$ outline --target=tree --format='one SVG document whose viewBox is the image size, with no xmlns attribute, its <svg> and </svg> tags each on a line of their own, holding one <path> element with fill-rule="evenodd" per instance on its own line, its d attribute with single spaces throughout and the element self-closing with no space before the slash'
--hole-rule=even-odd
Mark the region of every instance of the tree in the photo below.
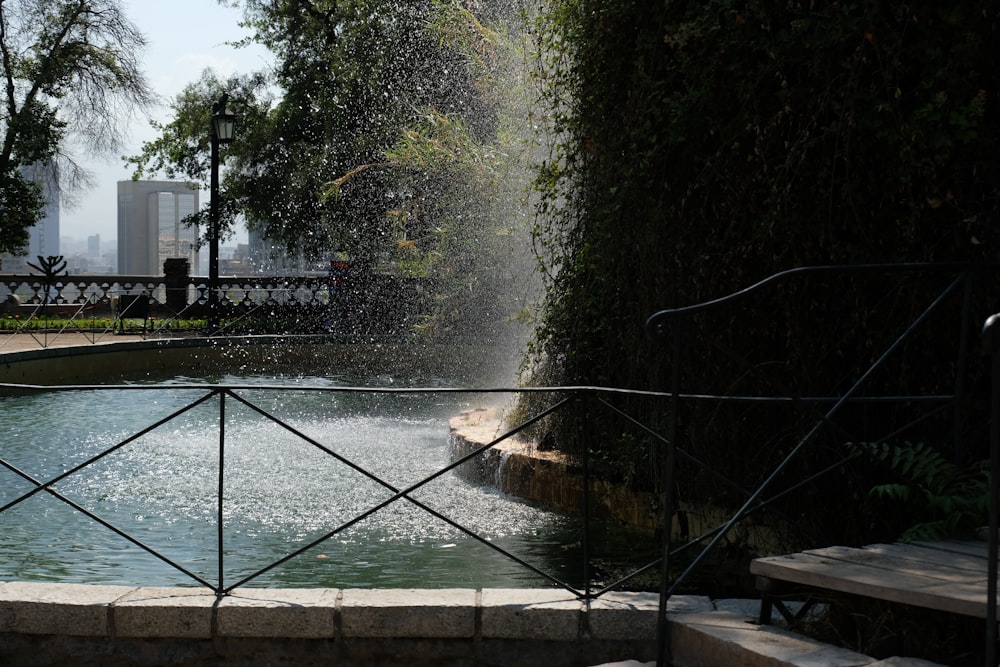
<svg viewBox="0 0 1000 667">
<path fill-rule="evenodd" d="M 71 143 L 89 152 L 106 152 L 118 147 L 122 120 L 151 104 L 153 96 L 139 67 L 139 57 L 146 42 L 116 0 L 6 0 L 0 3 L 0 67 L 4 83 L 3 102 L 0 106 L 0 252 L 17 252 L 27 243 L 28 229 L 40 219 L 45 202 L 40 184 L 27 178 L 23 169 L 41 164 L 66 193 L 87 184 L 88 173 L 72 158 Z"/>
<path fill-rule="evenodd" d="M 133 159 L 137 175 L 161 172 L 203 182 L 207 173 L 206 138 L 210 104 L 224 89 L 230 93 L 230 107 L 240 115 L 237 139 L 227 147 L 223 189 L 229 225 L 240 215 L 274 245 L 318 259 L 340 250 L 365 266 L 379 266 L 433 286 L 435 306 L 420 329 L 430 335 L 454 335 L 458 319 L 496 337 L 510 311 L 524 308 L 523 293 L 507 307 L 515 292 L 479 294 L 497 281 L 489 273 L 499 266 L 512 275 L 518 271 L 508 258 L 495 264 L 490 260 L 511 237 L 510 228 L 522 219 L 509 216 L 511 199 L 520 202 L 526 176 L 511 178 L 515 155 L 512 129 L 525 124 L 502 109 L 498 88 L 510 88 L 510 79 L 499 80 L 499 64 L 510 65 L 512 45 L 506 36 L 484 24 L 485 16 L 506 16 L 497 7 L 484 14 L 456 0 L 421 3 L 378 0 L 359 2 L 269 2 L 254 0 L 243 3 L 246 23 L 255 30 L 255 39 L 276 54 L 274 72 L 222 81 L 209 72 L 174 101 L 175 119 Z"/>
<path fill-rule="evenodd" d="M 254 163 L 255 147 L 269 133 L 274 100 L 269 81 L 263 73 L 243 74 L 221 79 L 212 70 L 205 70 L 199 80 L 186 86 L 169 104 L 175 119 L 166 124 L 152 121 L 152 126 L 160 133 L 159 137 L 143 144 L 141 154 L 126 158 L 126 163 L 134 166 L 133 177 L 137 179 L 147 175 L 163 174 L 170 179 L 181 179 L 208 188 L 210 176 L 210 133 L 212 109 L 223 91 L 228 94 L 228 108 L 237 114 L 236 139 L 224 148 L 226 168 L 220 187 L 221 201 L 220 222 L 224 233 L 232 228 L 238 218 L 245 215 L 252 220 L 258 219 L 243 193 L 249 190 L 244 179 L 274 166 Z M 209 210 L 207 206 L 196 213 L 189 222 L 207 231 Z"/>
<path fill-rule="evenodd" d="M 270 49 L 276 57 L 275 69 L 266 75 L 221 82 L 209 71 L 175 101 L 176 120 L 163 128 L 163 137 L 144 146 L 142 154 L 132 159 L 138 174 L 176 171 L 193 180 L 203 180 L 207 172 L 206 145 L 207 107 L 224 89 L 230 93 L 231 105 L 241 118 L 237 139 L 227 150 L 224 195 L 231 212 L 240 212 L 250 226 L 278 245 L 316 259 L 335 249 L 370 258 L 379 253 L 377 241 L 386 235 L 380 227 L 389 194 L 385 175 L 374 169 L 358 175 L 356 191 L 349 197 L 323 199 L 329 183 L 360 166 L 383 162 L 381 151 L 393 143 L 417 99 L 409 93 L 421 85 L 412 70 L 414 42 L 424 39 L 422 31 L 411 29 L 421 9 L 415 6 L 398 15 L 385 10 L 396 3 L 372 0 L 361 3 L 253 0 L 243 3 L 246 25 L 255 31 L 253 39 Z M 232 225 L 232 215 L 223 222 Z"/>
</svg>

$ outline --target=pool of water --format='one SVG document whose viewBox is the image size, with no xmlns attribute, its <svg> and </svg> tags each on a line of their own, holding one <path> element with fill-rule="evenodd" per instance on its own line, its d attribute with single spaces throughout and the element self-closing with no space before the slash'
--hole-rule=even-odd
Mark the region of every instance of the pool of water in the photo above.
<svg viewBox="0 0 1000 667">
<path fill-rule="evenodd" d="M 416 484 L 449 463 L 448 420 L 459 412 L 499 400 L 490 394 L 377 394 L 306 390 L 302 387 L 330 389 L 361 384 L 391 386 L 394 378 L 221 377 L 208 380 L 180 377 L 149 387 L 33 393 L 0 397 L 4 428 L 0 458 L 38 482 L 45 481 L 116 445 L 210 393 L 210 384 L 242 386 L 234 393 L 275 418 L 271 420 L 232 397 L 212 397 L 54 485 L 53 489 L 213 585 L 220 580 L 218 497 L 222 478 L 222 586 L 232 585 L 331 532 L 337 532 L 300 555 L 250 580 L 246 585 L 296 587 L 513 587 L 546 585 L 546 580 L 402 499 L 348 526 L 356 516 L 381 504 L 397 490 Z M 0 513 L 0 580 L 31 580 L 138 585 L 189 585 L 197 581 L 43 491 Z M 581 522 L 467 482 L 450 471 L 412 492 L 412 497 L 538 568 L 577 586 L 582 585 Z M 7 468 L 0 471 L 0 505 L 6 505 L 33 489 L 35 484 Z M 224 426 L 224 449 L 220 458 L 220 421 Z M 286 425 L 315 441 L 303 440 Z M 441 381 L 422 378 L 422 386 Z"/>
</svg>

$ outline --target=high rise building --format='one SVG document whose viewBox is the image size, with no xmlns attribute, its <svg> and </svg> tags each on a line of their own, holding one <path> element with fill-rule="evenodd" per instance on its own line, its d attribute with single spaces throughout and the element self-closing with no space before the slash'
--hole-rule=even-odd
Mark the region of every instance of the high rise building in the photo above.
<svg viewBox="0 0 1000 667">
<path fill-rule="evenodd" d="M 29 229 L 29 242 L 22 255 L 5 255 L 1 258 L 3 271 L 7 273 L 27 274 L 35 272 L 27 266 L 27 262 L 37 263 L 37 256 L 46 257 L 60 255 L 59 235 L 60 231 L 60 196 L 57 173 L 53 164 L 39 164 L 22 168 L 22 175 L 28 180 L 40 184 L 46 202 L 41 219 Z"/>
<path fill-rule="evenodd" d="M 100 259 L 101 251 L 101 240 L 99 234 L 87 236 L 87 258 L 95 261 Z"/>
<path fill-rule="evenodd" d="M 169 258 L 187 258 L 193 270 L 198 264 L 199 254 L 197 247 L 198 227 L 184 223 L 185 218 L 195 213 L 199 208 L 198 190 L 189 184 L 170 181 L 119 181 L 118 186 L 118 272 L 123 275 L 162 275 L 164 261 Z"/>
</svg>

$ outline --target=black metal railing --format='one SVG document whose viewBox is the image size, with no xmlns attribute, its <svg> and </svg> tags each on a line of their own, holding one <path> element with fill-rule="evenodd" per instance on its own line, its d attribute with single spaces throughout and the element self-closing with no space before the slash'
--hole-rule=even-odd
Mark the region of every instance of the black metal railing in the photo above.
<svg viewBox="0 0 1000 667">
<path fill-rule="evenodd" d="M 45 479 L 0 455 L 0 465 L 31 485 L 28 490 L 9 499 L 0 507 L 0 516 L 38 494 L 46 494 L 64 504 L 68 510 L 80 513 L 200 585 L 210 588 L 221 597 L 299 556 L 397 502 L 407 503 L 494 551 L 555 586 L 561 587 L 582 599 L 594 599 L 655 567 L 655 561 L 628 573 L 611 585 L 597 589 L 592 583 L 589 572 L 590 554 L 588 548 L 591 525 L 589 496 L 591 481 L 586 453 L 580 465 L 583 477 L 581 502 L 583 530 L 582 582 L 572 582 L 538 567 L 519 555 L 503 548 L 414 496 L 415 492 L 437 479 L 480 457 L 485 452 L 529 429 L 549 416 L 580 402 L 614 408 L 604 397 L 631 393 L 618 390 L 583 387 L 538 388 L 529 390 L 489 389 L 302 387 L 247 385 L 171 385 L 167 387 L 146 385 L 86 385 L 60 386 L 0 385 L 0 390 L 22 392 L 96 392 L 98 403 L 102 392 L 192 392 L 198 395 L 167 415 L 60 473 Z M 361 463 L 340 453 L 335 443 L 325 445 L 246 396 L 261 391 L 377 395 L 509 394 L 527 391 L 554 394 L 551 405 L 532 416 L 508 427 L 494 439 L 458 457 L 439 469 L 405 486 L 394 485 Z M 295 438 L 384 488 L 387 497 L 287 553 L 276 555 L 270 563 L 232 581 L 226 568 L 225 502 L 228 483 L 225 461 L 229 439 L 227 435 L 227 404 L 236 403 L 275 425 Z M 215 423 L 202 424 L 202 431 L 217 430 L 218 483 L 215 496 L 216 544 L 214 550 L 218 568 L 214 582 L 189 569 L 166 554 L 63 492 L 60 486 L 153 431 L 180 419 L 192 410 L 214 402 L 217 407 Z"/>
<path fill-rule="evenodd" d="M 48 283 L 38 276 L 0 275 L 0 319 L 4 324 L 0 336 L 22 333 L 34 336 L 41 347 L 47 347 L 63 333 L 84 333 L 92 344 L 110 335 L 127 332 L 149 337 L 172 337 L 207 317 L 209 287 L 205 278 L 188 276 L 181 280 L 156 276 L 65 276 Z M 298 333 L 318 333 L 349 329 L 370 334 L 387 332 L 394 337 L 408 331 L 408 326 L 417 321 L 424 296 L 424 281 L 375 272 L 362 275 L 350 283 L 332 291 L 322 276 L 271 276 L 225 277 L 220 280 L 217 296 L 222 322 L 210 335 L 240 335 L 253 328 L 253 333 L 289 333 L 274 327 L 306 328 Z M 0 338 L 0 351 L 7 340 Z"/>
<path fill-rule="evenodd" d="M 991 287 L 999 274 L 997 265 L 938 264 L 805 267 L 777 274 L 733 295 L 703 303 L 657 312 L 645 323 L 652 338 L 663 343 L 669 362 L 670 385 L 663 392 L 637 392 L 597 387 L 555 387 L 531 389 L 405 389 L 325 388 L 312 391 L 388 393 L 454 392 L 491 393 L 540 392 L 557 397 L 548 406 L 511 427 L 493 441 L 424 478 L 406 486 L 393 485 L 357 464 L 356 471 L 383 486 L 390 497 L 346 522 L 332 527 L 303 547 L 277 557 L 269 565 L 230 584 L 226 578 L 222 530 L 225 480 L 221 463 L 218 496 L 218 575 L 214 582 L 191 572 L 60 494 L 59 483 L 148 431 L 140 432 L 87 461 L 50 479 L 40 479 L 3 461 L 4 466 L 32 484 L 31 490 L 0 507 L 0 513 L 39 493 L 50 494 L 223 596 L 371 515 L 402 500 L 474 538 L 474 532 L 457 524 L 412 496 L 416 490 L 549 417 L 585 401 L 591 414 L 612 415 L 651 443 L 659 466 L 661 526 L 670 526 L 682 508 L 675 482 L 675 468 L 679 462 L 703 468 L 719 487 L 741 498 L 728 517 L 676 546 L 670 529 L 664 530 L 660 556 L 613 582 L 593 586 L 588 569 L 581 585 L 537 569 L 516 554 L 508 553 L 485 540 L 484 544 L 582 599 L 591 599 L 625 585 L 639 575 L 659 568 L 661 591 L 658 664 L 667 664 L 666 606 L 668 601 L 735 527 L 754 514 L 765 510 L 796 526 L 795 517 L 781 516 L 780 502 L 856 460 L 857 450 L 852 450 L 778 490 L 777 486 L 789 464 L 801 458 L 823 431 L 836 431 L 844 441 L 850 441 L 850 425 L 838 423 L 837 416 L 851 405 L 910 406 L 905 419 L 885 424 L 887 430 L 875 438 L 891 439 L 929 419 L 947 416 L 958 449 L 964 412 L 970 344 L 976 328 L 972 296 L 984 285 Z M 682 386 L 682 368 L 704 358 L 687 356 L 681 342 L 686 318 L 705 313 L 725 312 L 747 299 L 796 280 L 821 276 L 838 280 L 847 277 L 883 280 L 885 275 L 938 277 L 942 286 L 936 292 L 918 295 L 924 303 L 912 319 L 890 323 L 895 328 L 868 364 L 850 371 L 852 375 L 840 390 L 823 395 L 759 395 L 696 391 Z M 718 472 L 681 435 L 690 439 L 690 428 L 678 429 L 678 416 L 688 405 L 782 406 L 806 414 L 801 430 L 789 435 L 789 444 L 765 470 L 754 470 L 744 481 Z M 873 381 L 930 320 L 958 322 L 953 340 L 935 340 L 934 354 L 952 354 L 950 390 L 927 393 L 886 393 Z M 200 398 L 155 424 L 150 430 L 211 399 L 219 400 L 219 456 L 222 461 L 226 452 L 225 413 L 227 402 L 234 401 L 268 418 L 322 452 L 355 468 L 355 463 L 340 459 L 336 450 L 304 435 L 246 398 L 244 393 L 261 387 L 220 386 L 184 388 L 205 393 Z M 638 416 L 617 405 L 617 398 L 650 398 L 663 418 L 651 425 L 647 418 L 649 410 Z M 587 537 L 591 527 L 589 483 L 583 484 L 584 560 L 589 563 Z M 56 391 L 101 390 L 96 387 L 18 387 L 19 390 Z M 592 474 L 588 447 L 580 449 L 580 467 L 586 479 Z M 681 554 L 697 552 L 678 575 L 674 563 Z M 117 387 L 137 391 L 157 391 L 154 387 Z"/>
<path fill-rule="evenodd" d="M 960 446 L 970 341 L 976 328 L 972 306 L 974 291 L 995 288 L 1000 264 L 947 263 L 943 264 L 888 264 L 804 267 L 775 274 L 738 292 L 706 302 L 660 311 L 648 318 L 646 325 L 651 338 L 660 342 L 671 360 L 671 379 L 668 393 L 672 396 L 671 421 L 665 443 L 663 474 L 666 488 L 674 488 L 676 463 L 686 457 L 678 431 L 677 418 L 686 402 L 781 404 L 822 406 L 817 415 L 776 464 L 762 474 L 760 482 L 744 493 L 744 500 L 726 521 L 677 549 L 673 547 L 670 531 L 664 533 L 661 586 L 660 666 L 669 654 L 665 624 L 667 601 L 731 531 L 752 513 L 771 507 L 774 502 L 849 464 L 859 453 L 853 449 L 840 460 L 823 467 L 785 489 L 771 491 L 785 469 L 804 454 L 823 430 L 849 430 L 834 419 L 846 406 L 859 403 L 922 406 L 907 422 L 889 426 L 890 430 L 873 441 L 889 441 L 935 415 L 950 411 L 951 431 L 956 452 Z M 681 369 L 688 358 L 681 352 L 686 320 L 699 314 L 730 312 L 742 302 L 795 281 L 816 277 L 849 280 L 860 277 L 883 281 L 886 276 L 939 276 L 943 285 L 937 292 L 920 295 L 925 305 L 912 320 L 894 322 L 896 334 L 889 337 L 885 348 L 875 354 L 871 365 L 859 367 L 844 391 L 825 397 L 684 394 L 680 383 Z M 935 353 L 954 354 L 952 392 L 918 395 L 889 395 L 865 392 L 874 377 L 915 336 L 915 332 L 933 318 L 954 318 L 960 322 L 955 338 L 949 341 L 936 340 Z M 677 577 L 670 575 L 671 559 L 697 542 L 705 545 Z M 673 513 L 677 495 L 669 492 L 665 497 L 665 517 Z M 987 642 L 992 645 L 997 626 L 987 619 Z M 991 535 L 991 554 L 996 552 L 996 530 Z M 958 315 L 944 305 L 960 303 Z M 992 418 L 995 429 L 999 413 L 995 406 Z M 995 583 L 988 593 L 995 598 Z"/>
</svg>

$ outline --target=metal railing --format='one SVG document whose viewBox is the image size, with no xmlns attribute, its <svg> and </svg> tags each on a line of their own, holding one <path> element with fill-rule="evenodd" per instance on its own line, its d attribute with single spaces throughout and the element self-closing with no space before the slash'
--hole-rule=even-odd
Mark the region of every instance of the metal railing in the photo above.
<svg viewBox="0 0 1000 667">
<path fill-rule="evenodd" d="M 0 351 L 13 333 L 33 336 L 40 347 L 47 347 L 62 334 L 83 334 L 93 344 L 115 333 L 131 333 L 147 337 L 173 337 L 182 328 L 191 329 L 191 321 L 207 319 L 209 289 L 206 278 L 190 277 L 179 283 L 159 276 L 66 276 L 50 283 L 38 276 L 0 275 L 0 320 L 6 320 L 0 335 Z M 277 319 L 301 320 L 310 333 L 320 333 L 340 328 L 365 329 L 365 334 L 384 322 L 401 323 L 388 335 L 399 336 L 408 322 L 417 321 L 423 290 L 421 280 L 374 273 L 331 292 L 324 278 L 315 276 L 261 276 L 221 278 L 218 290 L 218 302 L 223 323 L 209 335 L 226 335 L 241 328 L 274 325 Z M 54 326 L 48 323 L 55 318 L 59 323 Z"/>
<path fill-rule="evenodd" d="M 974 291 L 984 278 L 997 279 L 998 265 L 940 264 L 883 265 L 808 267 L 780 273 L 735 294 L 709 302 L 658 312 L 646 321 L 651 337 L 669 347 L 670 386 L 663 392 L 644 392 L 594 387 L 557 387 L 524 389 L 448 389 L 294 388 L 298 391 L 393 393 L 490 393 L 545 392 L 557 397 L 548 407 L 512 426 L 490 443 L 407 486 L 395 486 L 356 463 L 342 458 L 334 448 L 315 441 L 247 399 L 245 393 L 266 387 L 193 386 L 182 389 L 203 392 L 201 397 L 169 416 L 86 461 L 54 477 L 42 480 L 4 461 L 0 464 L 32 484 L 31 490 L 0 507 L 0 513 L 39 493 L 51 495 L 222 596 L 296 557 L 369 516 L 399 502 L 411 504 L 582 599 L 593 599 L 628 584 L 641 574 L 660 569 L 659 664 L 667 664 L 666 608 L 669 599 L 739 523 L 764 509 L 780 516 L 779 502 L 855 460 L 855 451 L 780 490 L 774 487 L 791 462 L 802 457 L 823 430 L 850 430 L 835 419 L 847 407 L 861 404 L 917 406 L 919 414 L 902 423 L 894 423 L 883 437 L 891 439 L 931 416 L 950 411 L 955 439 L 960 437 L 969 349 L 975 326 L 972 304 Z M 574 584 L 534 567 L 516 554 L 509 553 L 413 497 L 415 491 L 545 419 L 584 401 L 591 411 L 611 415 L 653 443 L 661 469 L 661 526 L 670 526 L 681 510 L 675 488 L 675 469 L 678 462 L 702 467 L 698 452 L 685 447 L 677 421 L 683 405 L 698 404 L 783 405 L 815 416 L 757 484 L 746 484 L 709 469 L 705 474 L 742 499 L 726 520 L 676 546 L 670 529 L 664 530 L 660 556 L 608 585 L 591 586 L 587 533 L 591 530 L 589 483 L 583 484 L 584 562 L 583 584 Z M 844 391 L 824 396 L 719 394 L 684 391 L 680 379 L 684 359 L 681 342 L 685 319 L 696 314 L 721 311 L 774 286 L 807 277 L 881 276 L 940 275 L 943 285 L 937 294 L 927 294 L 925 307 L 912 321 L 896 322 L 898 328 L 869 366 L 859 369 Z M 227 579 L 224 557 L 224 476 L 226 404 L 232 400 L 260 414 L 315 448 L 384 487 L 390 496 L 348 521 L 332 527 L 302 547 L 276 557 L 269 565 L 231 583 Z M 197 575 L 61 494 L 58 484 L 154 428 L 213 398 L 219 406 L 217 542 L 218 573 L 214 582 Z M 932 317 L 950 317 L 945 306 L 958 300 L 960 324 L 954 344 L 952 391 L 932 394 L 878 394 L 865 391 L 874 377 Z M 657 402 L 661 415 L 667 415 L 667 429 L 652 426 L 614 403 L 617 398 L 647 397 Z M 590 447 L 582 447 L 580 466 L 586 480 L 591 476 Z M 19 390 L 70 391 L 103 389 L 99 387 L 18 387 Z M 680 555 L 698 551 L 676 577 L 674 563 Z M 138 391 L 157 391 L 155 387 L 131 386 L 114 388 Z M 795 519 L 783 517 L 794 526 Z"/>
<path fill-rule="evenodd" d="M 545 418 L 580 402 L 615 410 L 606 397 L 635 392 L 587 387 L 571 387 L 523 389 L 297 387 L 261 385 L 172 385 L 168 387 L 145 385 L 94 385 L 48 386 L 0 384 L 0 390 L 23 392 L 98 392 L 117 391 L 156 392 L 192 392 L 198 395 L 167 415 L 60 473 L 45 479 L 0 456 L 0 465 L 30 484 L 30 489 L 6 501 L 0 508 L 0 516 L 38 494 L 46 494 L 64 504 L 68 510 L 78 512 L 202 586 L 210 588 L 218 596 L 226 595 L 334 537 L 376 513 L 398 502 L 408 503 L 550 583 L 563 588 L 582 599 L 594 599 L 625 584 L 656 566 L 655 562 L 647 564 L 598 589 L 593 586 L 589 572 L 590 498 L 591 477 L 586 453 L 580 462 L 582 473 L 583 581 L 574 583 L 548 572 L 498 545 L 414 496 L 415 492 L 537 424 Z M 511 426 L 492 440 L 453 460 L 439 469 L 405 486 L 397 486 L 359 462 L 341 454 L 335 444 L 323 444 L 246 396 L 261 392 L 317 392 L 329 394 L 397 395 L 458 395 L 510 394 L 528 391 L 555 395 L 552 404 L 531 417 Z M 228 483 L 225 464 L 227 447 L 232 445 L 227 434 L 227 404 L 234 402 L 277 426 L 283 431 L 385 489 L 389 494 L 386 498 L 327 530 L 288 553 L 278 555 L 268 564 L 233 580 L 226 569 L 225 499 Z M 215 424 L 203 424 L 202 430 L 217 429 L 218 480 L 215 498 L 216 544 L 214 550 L 217 569 L 214 581 L 191 570 L 153 546 L 61 491 L 60 485 L 155 430 L 179 419 L 196 408 L 214 402 L 217 406 Z M 664 396 L 644 391 L 647 396 Z"/>
<path fill-rule="evenodd" d="M 785 469 L 795 460 L 804 456 L 821 431 L 833 429 L 850 432 L 834 418 L 847 406 L 859 402 L 922 405 L 923 411 L 906 423 L 894 425 L 882 438 L 890 440 L 942 410 L 952 410 L 952 435 L 959 446 L 970 340 L 975 330 L 972 308 L 974 290 L 988 279 L 996 281 L 1000 264 L 945 263 L 941 264 L 887 264 L 803 267 L 775 274 L 736 293 L 705 302 L 657 312 L 648 319 L 646 325 L 650 336 L 669 350 L 671 366 L 671 422 L 665 442 L 663 477 L 667 488 L 674 488 L 676 463 L 687 456 L 681 447 L 677 419 L 684 401 L 706 401 L 719 404 L 745 402 L 826 406 L 812 423 L 755 487 L 745 492 L 745 500 L 724 524 L 677 549 L 672 547 L 671 531 L 664 531 L 661 586 L 660 647 L 657 664 L 664 665 L 669 651 L 665 624 L 667 601 L 735 526 L 752 514 L 850 463 L 857 455 L 857 451 L 850 452 L 839 461 L 814 472 L 811 476 L 765 498 Z M 684 395 L 680 385 L 680 372 L 685 359 L 682 353 L 682 340 L 685 320 L 698 314 L 730 310 L 741 301 L 796 280 L 818 276 L 846 279 L 863 276 L 884 278 L 888 275 L 941 276 L 945 284 L 937 294 L 927 294 L 924 309 L 911 321 L 896 322 L 896 334 L 869 366 L 860 368 L 846 390 L 836 395 L 824 397 L 780 396 Z M 914 337 L 916 331 L 935 316 L 943 316 L 944 304 L 960 300 L 960 327 L 952 351 L 955 355 L 952 393 L 930 395 L 861 395 L 874 375 Z M 670 575 L 671 559 L 696 542 L 706 543 L 682 573 L 674 578 Z M 987 617 L 987 665 L 991 665 L 997 625 Z M 673 515 L 676 495 L 668 492 L 665 497 L 664 517 Z M 997 534 L 995 528 L 990 537 L 990 553 L 995 555 Z M 994 407 L 992 418 L 995 435 L 1000 411 Z M 996 601 L 996 584 L 992 583 L 988 594 Z M 997 468 L 997 455 L 994 451 L 992 461 Z M 995 487 L 990 497 L 995 503 Z"/>
<path fill-rule="evenodd" d="M 181 307 L 195 305 L 206 307 L 208 286 L 206 277 L 191 276 L 178 283 L 162 276 L 97 275 L 65 276 L 48 283 L 38 275 L 0 275 L 0 305 L 13 297 L 16 303 L 31 306 L 45 303 L 54 307 L 101 306 L 108 307 L 112 300 L 123 294 L 145 294 L 153 305 L 166 306 L 175 296 Z M 231 276 L 220 278 L 219 287 L 220 304 L 228 307 L 279 306 L 304 307 L 326 306 L 332 297 L 324 276 Z M 397 293 L 419 291 L 424 280 L 379 273 L 371 273 L 335 291 L 345 292 L 362 291 L 366 293 Z"/>
</svg>

